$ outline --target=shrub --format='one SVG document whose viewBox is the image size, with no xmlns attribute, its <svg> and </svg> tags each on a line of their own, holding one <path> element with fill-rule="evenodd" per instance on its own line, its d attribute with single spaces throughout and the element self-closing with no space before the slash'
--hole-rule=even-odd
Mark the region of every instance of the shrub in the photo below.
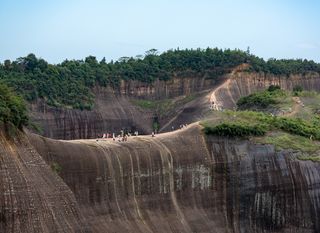
<svg viewBox="0 0 320 233">
<path fill-rule="evenodd" d="M 58 174 L 62 171 L 62 167 L 56 162 L 53 162 L 51 165 L 51 169 L 56 173 Z"/>
<path fill-rule="evenodd" d="M 267 90 L 260 92 L 254 93 L 244 97 L 242 97 L 238 100 L 237 105 L 239 109 L 257 109 L 266 108 L 279 102 L 279 97 L 283 97 L 287 95 L 286 94 L 283 90 L 279 89 L 281 87 L 277 86 L 270 86 Z"/>
<path fill-rule="evenodd" d="M 281 88 L 279 85 L 270 85 L 267 90 L 267 91 L 272 92 L 278 90 L 282 89 Z"/>
<path fill-rule="evenodd" d="M 302 92 L 303 91 L 303 87 L 299 85 L 297 85 L 293 87 L 293 92 Z"/>
<path fill-rule="evenodd" d="M 300 94 L 301 94 L 303 90 L 302 86 L 298 85 L 294 87 L 293 88 L 293 95 L 296 96 L 300 96 Z"/>
<path fill-rule="evenodd" d="M 242 97 L 238 100 L 237 105 L 240 109 L 246 109 L 255 107 L 260 108 L 265 108 L 272 104 L 276 104 L 277 103 L 273 96 L 268 93 L 270 92 L 264 92 L 262 93 L 258 93 L 252 94 L 248 96 L 244 97 Z"/>
</svg>

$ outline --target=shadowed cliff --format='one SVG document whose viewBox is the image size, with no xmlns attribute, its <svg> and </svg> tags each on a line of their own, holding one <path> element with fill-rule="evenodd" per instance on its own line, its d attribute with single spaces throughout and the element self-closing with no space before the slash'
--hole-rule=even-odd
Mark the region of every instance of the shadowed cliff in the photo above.
<svg viewBox="0 0 320 233">
<path fill-rule="evenodd" d="M 203 136 L 200 125 L 194 124 L 185 129 L 158 135 L 154 138 L 149 136 L 131 137 L 128 142 L 118 142 L 99 140 L 58 141 L 33 135 L 31 141 L 35 148 L 48 164 L 58 164 L 61 168 L 59 174 L 74 195 L 81 213 L 85 216 L 84 225 L 88 226 L 88 232 L 240 232 L 315 232 L 319 231 L 319 189 L 320 179 L 319 174 L 320 164 L 309 161 L 298 161 L 294 151 L 276 151 L 272 145 L 256 145 L 248 141 Z"/>
</svg>

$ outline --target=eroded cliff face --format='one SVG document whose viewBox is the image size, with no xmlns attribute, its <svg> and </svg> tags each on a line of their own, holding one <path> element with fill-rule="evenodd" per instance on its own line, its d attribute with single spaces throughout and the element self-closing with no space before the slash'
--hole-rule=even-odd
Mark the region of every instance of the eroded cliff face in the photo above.
<svg viewBox="0 0 320 233">
<path fill-rule="evenodd" d="M 320 90 L 320 74 L 316 73 L 312 73 L 301 75 L 281 76 L 277 76 L 261 73 L 255 73 L 241 72 L 241 70 L 236 70 L 228 74 L 217 79 L 212 79 L 210 72 L 178 74 L 172 79 L 168 81 L 156 81 L 150 84 L 137 81 L 122 81 L 118 89 L 95 87 L 94 92 L 96 97 L 93 111 L 84 111 L 62 108 L 58 108 L 50 107 L 40 101 L 30 106 L 31 119 L 43 129 L 42 135 L 52 138 L 63 139 L 95 138 L 103 133 L 110 132 L 118 132 L 123 128 L 137 130 L 144 134 L 148 134 L 152 132 L 152 124 L 155 113 L 150 110 L 142 109 L 132 103 L 132 99 L 144 99 L 153 100 L 169 98 L 201 92 L 205 90 L 212 92 L 207 95 L 201 95 L 196 99 L 177 109 L 166 117 L 160 120 L 162 132 L 171 130 L 172 126 L 176 128 L 185 123 L 191 123 L 204 117 L 209 108 L 210 104 L 214 99 L 215 104 L 221 108 L 231 109 L 236 106 L 236 101 L 241 97 L 266 88 L 271 85 L 279 85 L 285 89 L 291 90 L 294 86 L 298 85 L 302 86 L 305 90 Z"/>
<path fill-rule="evenodd" d="M 243 96 L 246 96 L 252 93 L 263 90 L 267 88 L 271 85 L 279 85 L 283 89 L 288 90 L 292 90 L 296 86 L 301 86 L 304 90 L 313 91 L 320 91 L 320 73 L 311 73 L 298 75 L 282 76 L 277 76 L 269 74 L 259 73 L 235 72 L 234 74 L 229 76 L 229 81 L 217 89 L 214 94 L 216 98 L 217 103 L 220 107 L 225 108 L 231 109 L 235 106 L 238 99 Z"/>
<path fill-rule="evenodd" d="M 40 126 L 42 130 L 41 134 L 44 136 L 57 139 L 76 139 L 95 138 L 103 133 L 110 132 L 114 132 L 118 133 L 122 128 L 137 130 L 143 134 L 152 132 L 152 125 L 154 114 L 152 111 L 139 108 L 132 103 L 132 99 L 147 99 L 152 100 L 169 98 L 173 98 L 178 96 L 187 95 L 207 89 L 212 88 L 218 80 L 210 79 L 210 74 L 205 72 L 196 74 L 181 74 L 168 81 L 156 81 L 150 84 L 136 81 L 122 81 L 118 89 L 97 87 L 93 90 L 95 94 L 95 102 L 93 111 L 84 111 L 62 108 L 51 107 L 47 105 L 42 101 L 29 105 L 30 113 L 33 122 Z"/>
<path fill-rule="evenodd" d="M 240 69 L 236 69 L 230 73 L 220 78 L 220 82 L 209 92 L 192 101 L 176 111 L 176 115 L 164 121 L 160 130 L 162 132 L 170 131 L 172 127 L 176 128 L 183 124 L 188 124 L 203 119 L 210 110 L 210 106 L 215 106 L 213 109 L 223 110 L 221 109 L 232 109 L 236 107 L 236 103 L 242 96 L 246 96 L 252 93 L 266 89 L 271 85 L 279 85 L 282 89 L 291 90 L 296 86 L 302 86 L 304 90 L 315 91 L 320 91 L 320 73 L 310 73 L 302 75 L 291 75 L 291 77 L 270 75 L 271 74 L 242 72 L 242 67 L 246 68 L 247 66 L 240 67 Z"/>
<path fill-rule="evenodd" d="M 104 133 L 111 132 L 119 133 L 120 130 L 124 128 L 129 129 L 139 129 L 140 133 L 150 133 L 153 119 L 153 113 L 149 111 L 145 111 L 133 105 L 128 97 L 115 94 L 113 90 L 109 88 L 107 89 L 96 88 L 96 97 L 94 110 L 90 111 L 84 110 L 85 111 L 70 109 L 51 107 L 42 102 L 39 102 L 30 106 L 31 111 L 30 111 L 32 121 L 39 125 L 42 130 L 41 134 L 50 138 L 65 139 L 92 138 L 100 137 Z"/>
<path fill-rule="evenodd" d="M 123 95 L 127 96 L 144 98 L 149 99 L 156 99 L 173 98 L 178 96 L 187 95 L 214 87 L 218 80 L 211 77 L 212 75 L 210 71 L 204 72 L 194 72 L 188 71 L 190 72 L 174 74 L 173 78 L 167 81 L 156 80 L 152 83 L 146 83 L 138 81 L 128 80 L 129 81 L 122 80 L 118 91 Z"/>
<path fill-rule="evenodd" d="M 158 135 L 154 138 L 146 136 L 130 138 L 128 142 L 98 141 L 94 140 L 58 141 L 33 135 L 30 140 L 48 164 L 56 163 L 61 166 L 60 177 L 73 192 L 81 213 L 85 216 L 83 225 L 88 226 L 88 232 L 273 232 L 319 232 L 320 201 L 320 164 L 307 161 L 298 161 L 293 151 L 276 151 L 272 145 L 256 145 L 248 141 L 203 136 L 200 126 L 196 124 L 180 131 Z"/>
<path fill-rule="evenodd" d="M 28 140 L 24 135 L 20 135 L 17 140 L 9 139 L 0 131 L 0 232 L 3 233 L 11 232 L 16 233 L 42 233 L 65 232 L 87 232 L 87 227 L 83 224 L 85 223 L 73 193 L 70 189 L 57 174 L 53 172 L 43 159 L 31 145 Z"/>
</svg>

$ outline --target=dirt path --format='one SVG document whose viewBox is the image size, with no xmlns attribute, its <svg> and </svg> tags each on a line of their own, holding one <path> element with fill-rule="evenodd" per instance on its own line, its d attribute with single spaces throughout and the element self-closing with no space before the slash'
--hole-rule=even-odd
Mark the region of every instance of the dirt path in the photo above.
<svg viewBox="0 0 320 233">
<path fill-rule="evenodd" d="M 213 109 L 218 110 L 222 109 L 223 105 L 223 102 L 218 100 L 217 98 L 217 94 L 221 89 L 225 89 L 229 94 L 228 96 L 232 97 L 232 95 L 230 92 L 230 90 L 229 85 L 231 81 L 233 76 L 238 72 L 240 72 L 248 68 L 249 66 L 249 64 L 242 64 L 233 69 L 231 73 L 228 75 L 226 80 L 217 87 L 208 95 L 209 101 L 210 104 Z M 234 99 L 233 102 L 235 102 Z"/>
<path fill-rule="evenodd" d="M 209 102 L 211 106 L 214 110 L 218 110 L 222 109 L 223 103 L 217 100 L 217 94 L 220 89 L 227 89 L 228 91 L 228 87 L 231 80 L 232 79 L 228 78 L 220 85 L 211 92 L 209 96 Z"/>
<path fill-rule="evenodd" d="M 293 116 L 297 114 L 301 109 L 303 105 L 303 104 L 300 98 L 298 97 L 292 97 L 292 98 L 294 102 L 294 104 L 292 108 L 292 111 L 284 114 L 283 116 Z"/>
<path fill-rule="evenodd" d="M 154 139 L 167 137 L 175 135 L 177 135 L 193 127 L 200 127 L 200 126 L 199 122 L 195 122 L 193 123 L 188 125 L 181 129 L 176 129 L 176 130 L 163 133 L 156 134 L 154 138 Z M 113 144 L 121 145 L 121 143 L 127 143 L 125 142 L 118 142 L 118 140 L 117 138 L 114 142 L 111 138 L 106 139 L 98 138 L 96 139 L 83 139 L 71 140 L 67 140 L 69 142 L 76 143 L 93 144 L 91 143 L 98 142 L 103 142 Z M 153 137 L 150 135 L 141 135 L 139 136 L 132 136 L 128 138 L 128 141 L 138 140 L 140 139 L 144 139 L 148 138 L 149 139 Z M 66 140 L 62 140 L 62 141 L 66 141 Z"/>
</svg>

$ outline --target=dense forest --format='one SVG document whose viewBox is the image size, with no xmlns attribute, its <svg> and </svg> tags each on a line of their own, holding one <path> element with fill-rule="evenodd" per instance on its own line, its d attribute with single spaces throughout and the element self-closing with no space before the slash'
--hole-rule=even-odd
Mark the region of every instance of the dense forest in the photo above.
<svg viewBox="0 0 320 233">
<path fill-rule="evenodd" d="M 33 101 L 40 98 L 46 101 L 49 105 L 66 107 L 78 109 L 92 109 L 94 100 L 94 96 L 91 90 L 95 85 L 118 87 L 121 80 L 137 80 L 150 83 L 157 79 L 164 80 L 170 79 L 174 73 L 185 72 L 195 72 L 210 71 L 212 79 L 229 72 L 234 67 L 243 63 L 250 63 L 249 72 L 260 72 L 271 73 L 277 75 L 287 75 L 297 73 L 316 72 L 320 72 L 320 64 L 310 61 L 298 59 L 299 60 L 283 60 L 270 59 L 266 61 L 258 57 L 253 55 L 248 51 L 212 48 L 206 49 L 200 49 L 170 50 L 160 54 L 154 49 L 149 50 L 143 56 L 129 57 L 122 57 L 117 61 L 106 62 L 105 58 L 98 62 L 94 56 L 89 56 L 82 60 L 65 60 L 60 64 L 54 65 L 50 64 L 43 59 L 37 57 L 33 54 L 19 58 L 15 61 L 5 60 L 0 66 L 0 80 L 11 87 L 28 101 Z"/>
</svg>

